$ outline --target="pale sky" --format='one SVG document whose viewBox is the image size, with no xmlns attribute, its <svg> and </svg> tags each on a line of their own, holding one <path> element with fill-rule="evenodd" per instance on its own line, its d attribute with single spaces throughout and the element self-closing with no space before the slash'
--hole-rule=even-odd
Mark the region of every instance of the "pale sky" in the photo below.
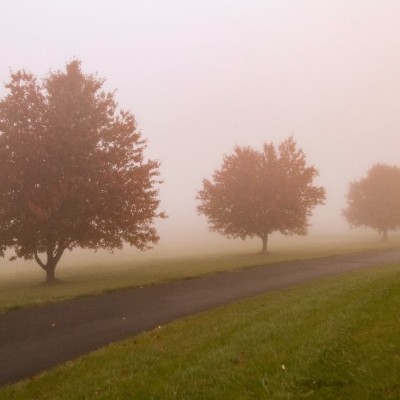
<svg viewBox="0 0 400 400">
<path fill-rule="evenodd" d="M 158 224 L 161 236 L 177 231 L 184 235 L 192 231 L 206 232 L 206 219 L 196 215 L 196 191 L 201 188 L 201 181 L 221 165 L 223 154 L 230 153 L 235 145 L 249 145 L 260 148 L 264 142 L 279 142 L 292 134 L 306 154 L 308 161 L 320 170 L 318 182 L 327 188 L 327 205 L 315 209 L 314 228 L 347 227 L 339 212 L 345 205 L 345 193 L 350 180 L 360 179 L 375 162 L 399 164 L 400 134 L 400 0 L 205 0 L 141 1 L 4 0 L 0 2 L 1 80 L 7 82 L 10 70 L 24 68 L 42 76 L 50 70 L 62 69 L 74 56 L 82 61 L 83 70 L 107 78 L 107 89 L 117 89 L 116 95 L 120 105 L 134 113 L 143 135 L 149 140 L 147 156 L 161 160 L 161 173 L 165 182 L 161 188 L 162 207 L 171 217 Z"/>
</svg>

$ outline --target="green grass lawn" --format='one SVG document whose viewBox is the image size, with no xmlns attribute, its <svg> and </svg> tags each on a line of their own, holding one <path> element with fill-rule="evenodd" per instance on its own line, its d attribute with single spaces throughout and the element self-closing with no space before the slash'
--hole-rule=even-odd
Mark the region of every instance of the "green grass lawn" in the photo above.
<svg viewBox="0 0 400 400">
<path fill-rule="evenodd" d="M 0 269 L 0 312 L 51 302 L 60 301 L 77 297 L 97 294 L 129 287 L 140 286 L 207 274 L 214 272 L 281 262 L 314 258 L 371 250 L 400 247 L 400 238 L 395 239 L 388 243 L 379 242 L 375 240 L 347 241 L 324 243 L 309 243 L 303 246 L 287 245 L 271 247 L 271 252 L 267 257 L 256 253 L 239 253 L 192 256 L 147 260 L 134 258 L 130 261 L 117 261 L 104 264 L 87 263 L 82 265 L 61 265 L 56 271 L 56 275 L 64 282 L 52 286 L 44 285 L 44 272 L 33 262 L 29 269 L 19 269 L 21 273 L 4 274 Z"/>
<path fill-rule="evenodd" d="M 400 264 L 372 268 L 264 295 L 181 320 L 123 342 L 112 345 L 27 381 L 0 389 L 0 399 L 178 399 L 372 399 L 400 399 Z"/>
</svg>

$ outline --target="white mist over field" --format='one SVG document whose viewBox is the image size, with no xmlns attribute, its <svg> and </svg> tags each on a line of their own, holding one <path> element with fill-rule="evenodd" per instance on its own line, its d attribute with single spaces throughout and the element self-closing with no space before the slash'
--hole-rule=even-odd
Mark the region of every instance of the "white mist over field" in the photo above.
<svg viewBox="0 0 400 400">
<path fill-rule="evenodd" d="M 399 164 L 400 90 L 400 2 L 396 0 L 333 0 L 329 1 L 311 0 L 204 0 L 143 0 L 85 1 L 17 0 L 0 3 L 0 35 L 2 39 L 0 73 L 1 81 L 8 81 L 10 70 L 26 69 L 42 77 L 50 70 L 60 69 L 74 57 L 82 61 L 83 70 L 106 78 L 108 90 L 117 89 L 116 97 L 121 107 L 132 109 L 144 137 L 148 139 L 147 156 L 162 161 L 161 171 L 164 182 L 160 189 L 161 207 L 170 217 L 157 223 L 161 239 L 158 254 L 162 251 L 179 253 L 184 247 L 201 250 L 238 248 L 238 241 L 229 244 L 217 235 L 208 233 L 205 218 L 196 215 L 196 192 L 201 186 L 202 178 L 208 178 L 221 164 L 223 155 L 231 152 L 235 145 L 250 145 L 260 149 L 264 142 L 278 143 L 292 134 L 310 162 L 321 172 L 317 181 L 327 189 L 327 203 L 315 210 L 310 231 L 311 238 L 347 230 L 347 226 L 341 215 L 349 180 L 360 179 L 374 163 Z"/>
</svg>

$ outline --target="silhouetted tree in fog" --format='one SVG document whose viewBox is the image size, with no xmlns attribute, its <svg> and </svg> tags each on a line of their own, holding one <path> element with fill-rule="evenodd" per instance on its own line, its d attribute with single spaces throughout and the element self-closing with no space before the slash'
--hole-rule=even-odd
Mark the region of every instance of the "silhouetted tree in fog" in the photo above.
<svg viewBox="0 0 400 400">
<path fill-rule="evenodd" d="M 368 172 L 366 177 L 357 181 L 350 183 L 347 198 L 348 207 L 343 210 L 343 214 L 351 226 L 356 227 L 363 226 L 372 228 L 382 234 L 382 240 L 387 241 L 388 231 L 400 228 L 400 168 L 396 166 L 392 166 L 381 164 L 375 164 Z"/>
<path fill-rule="evenodd" d="M 15 258 L 34 259 L 45 270 L 48 282 L 55 281 L 54 270 L 64 251 L 78 247 L 92 249 L 102 248 L 107 249 L 122 248 L 124 242 L 143 250 L 159 240 L 153 221 L 157 217 L 163 217 L 163 213 L 158 213 L 158 188 L 159 162 L 145 159 L 143 153 L 147 143 L 138 131 L 134 117 L 131 112 L 118 110 L 113 93 L 103 91 L 104 80 L 94 75 L 84 75 L 79 61 L 74 60 L 66 65 L 66 71 L 51 72 L 44 80 L 39 80 L 33 75 L 24 71 L 12 73 L 10 81 L 6 86 L 8 93 L 0 102 L 0 255 L 4 256 L 7 247 L 15 250 Z"/>
<path fill-rule="evenodd" d="M 308 220 L 314 207 L 319 204 L 323 204 L 325 197 L 325 188 L 313 185 L 314 178 L 318 175 L 318 171 L 313 167 L 306 166 L 306 159 L 302 150 L 297 148 L 294 139 L 290 137 L 282 142 L 276 150 L 273 144 L 265 144 L 263 151 L 259 152 L 249 147 L 235 147 L 233 154 L 224 157 L 222 167 L 214 172 L 212 180 L 203 179 L 203 189 L 198 192 L 197 198 L 202 202 L 197 209 L 199 213 L 206 216 L 210 225 L 210 230 L 218 232 L 226 236 L 235 238 L 258 237 L 262 240 L 262 253 L 267 253 L 268 235 L 275 231 L 279 231 L 284 234 L 306 234 L 309 225 Z"/>
</svg>

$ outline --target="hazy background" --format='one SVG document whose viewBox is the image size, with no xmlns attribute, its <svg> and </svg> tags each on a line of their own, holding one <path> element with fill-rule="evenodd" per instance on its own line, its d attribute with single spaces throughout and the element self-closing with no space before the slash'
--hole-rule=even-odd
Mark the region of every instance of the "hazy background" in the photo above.
<svg viewBox="0 0 400 400">
<path fill-rule="evenodd" d="M 349 181 L 361 178 L 372 164 L 379 162 L 399 164 L 400 88 L 400 0 L 259 0 L 208 0 L 136 1 L 12 0 L 0 2 L 1 80 L 8 81 L 10 70 L 24 68 L 42 76 L 50 70 L 62 69 L 67 61 L 75 57 L 83 61 L 83 70 L 88 73 L 96 72 L 107 79 L 107 89 L 116 89 L 119 106 L 133 110 L 144 137 L 148 138 L 147 156 L 161 160 L 162 177 L 165 181 L 161 188 L 162 207 L 169 215 L 169 219 L 157 223 L 161 237 L 159 249 L 176 251 L 185 243 L 197 244 L 206 237 L 221 247 L 226 243 L 215 234 L 208 234 L 205 217 L 196 216 L 196 192 L 201 186 L 201 181 L 220 166 L 223 154 L 231 152 L 234 145 L 251 145 L 260 149 L 264 142 L 279 142 L 292 134 L 307 156 L 308 161 L 320 170 L 318 182 L 327 188 L 327 205 L 315 209 L 310 236 L 348 229 L 340 214 L 345 204 L 345 195 Z"/>
</svg>

